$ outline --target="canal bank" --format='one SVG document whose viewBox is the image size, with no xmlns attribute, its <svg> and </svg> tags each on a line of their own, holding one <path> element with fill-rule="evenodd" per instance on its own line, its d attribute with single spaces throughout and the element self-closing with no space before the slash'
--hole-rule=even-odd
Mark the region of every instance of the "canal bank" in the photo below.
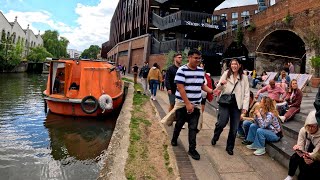
<svg viewBox="0 0 320 180">
<path fill-rule="evenodd" d="M 141 89 L 140 85 L 135 85 L 135 89 L 133 87 L 133 83 L 130 83 L 127 95 L 118 118 L 109 146 L 106 153 L 106 158 L 104 167 L 101 171 L 98 179 L 164 179 L 177 179 L 178 177 L 176 162 L 172 149 L 168 140 L 168 136 L 163 126 L 160 122 L 160 118 L 154 108 L 148 96 L 142 94 L 134 90 L 137 89 Z M 132 77 L 128 77 L 128 80 L 131 81 Z"/>
<path fill-rule="evenodd" d="M 210 142 L 215 124 L 217 122 L 215 108 L 207 103 L 204 115 L 204 122 L 202 130 L 199 133 L 197 137 L 197 149 L 201 156 L 199 161 L 194 160 L 187 155 L 188 145 L 188 128 L 182 130 L 178 141 L 178 146 L 172 148 L 176 157 L 179 174 L 181 179 L 217 180 L 222 179 L 232 180 L 235 179 L 248 179 L 252 180 L 261 179 L 266 179 L 276 180 L 285 178 L 287 175 L 287 169 L 282 166 L 271 158 L 268 154 L 261 156 L 257 156 L 253 155 L 253 152 L 241 144 L 241 139 L 237 138 L 233 157 L 228 155 L 225 150 L 229 127 L 227 126 L 221 135 L 221 137 L 216 146 L 212 146 Z M 158 91 L 157 94 L 156 101 L 151 101 L 156 108 L 157 113 L 161 118 L 168 112 L 167 110 L 169 105 L 168 98 L 166 91 Z M 168 141 L 171 139 L 171 135 L 173 131 L 173 126 L 169 127 L 165 127 L 167 135 Z M 132 78 L 129 74 L 128 78 Z M 164 177 L 161 179 L 169 179 Z"/>
</svg>

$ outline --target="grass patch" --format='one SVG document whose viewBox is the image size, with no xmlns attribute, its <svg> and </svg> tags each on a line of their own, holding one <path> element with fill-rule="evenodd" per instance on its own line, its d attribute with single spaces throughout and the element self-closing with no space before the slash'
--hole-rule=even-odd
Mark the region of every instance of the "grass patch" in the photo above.
<svg viewBox="0 0 320 180">
<path fill-rule="evenodd" d="M 134 81 L 130 79 L 124 77 L 120 78 L 124 81 L 131 82 L 133 83 Z"/>
<path fill-rule="evenodd" d="M 162 163 L 154 163 L 151 159 L 155 157 L 153 156 L 155 148 L 150 147 L 150 142 L 154 143 L 149 137 L 150 133 L 154 128 L 152 121 L 147 118 L 151 118 L 150 114 L 153 109 L 149 107 L 149 103 L 146 110 L 146 104 L 149 100 L 149 97 L 140 93 L 138 93 L 137 89 L 143 89 L 140 84 L 134 84 L 134 88 L 135 90 L 133 100 L 133 107 L 131 120 L 130 125 L 130 143 L 128 151 L 128 157 L 125 170 L 126 178 L 130 180 L 143 179 L 157 179 L 161 177 L 174 175 L 174 169 L 170 165 L 170 158 L 168 150 L 168 145 L 163 145 L 163 150 L 161 144 L 159 144 L 159 148 L 155 150 L 157 150 L 157 158 L 160 159 Z M 164 143 L 156 141 L 156 143 Z M 164 161 L 162 161 L 162 157 L 163 155 Z M 164 134 L 158 133 L 162 136 Z M 159 167 L 162 169 L 159 171 Z"/>
<path fill-rule="evenodd" d="M 170 174 L 174 173 L 173 172 L 173 168 L 169 166 L 170 164 L 170 158 L 168 150 L 168 145 L 166 144 L 164 145 L 163 146 L 163 155 L 165 162 L 166 169 L 167 169 Z"/>
</svg>

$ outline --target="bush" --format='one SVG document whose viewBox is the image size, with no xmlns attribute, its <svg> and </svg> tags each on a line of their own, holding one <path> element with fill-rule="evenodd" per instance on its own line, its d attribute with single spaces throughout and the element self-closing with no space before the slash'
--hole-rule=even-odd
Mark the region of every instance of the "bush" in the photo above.
<svg viewBox="0 0 320 180">
<path fill-rule="evenodd" d="M 313 57 L 310 59 L 311 65 L 315 70 L 315 74 L 313 74 L 317 77 L 320 77 L 319 71 L 320 65 L 320 56 L 317 56 Z"/>
</svg>

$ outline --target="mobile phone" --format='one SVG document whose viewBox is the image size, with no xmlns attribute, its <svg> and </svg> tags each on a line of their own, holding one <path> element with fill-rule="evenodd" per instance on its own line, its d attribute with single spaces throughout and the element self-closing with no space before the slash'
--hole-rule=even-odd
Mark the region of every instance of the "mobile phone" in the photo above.
<svg viewBox="0 0 320 180">
<path fill-rule="evenodd" d="M 298 153 L 303 153 L 301 154 L 305 153 L 305 152 L 299 149 L 294 150 Z"/>
</svg>

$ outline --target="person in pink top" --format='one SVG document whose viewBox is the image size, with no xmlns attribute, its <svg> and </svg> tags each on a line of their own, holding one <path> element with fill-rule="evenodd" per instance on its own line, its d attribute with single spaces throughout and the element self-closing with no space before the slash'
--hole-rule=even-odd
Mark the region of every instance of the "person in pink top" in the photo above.
<svg viewBox="0 0 320 180">
<path fill-rule="evenodd" d="M 268 85 L 259 90 L 256 95 L 255 98 L 258 98 L 260 94 L 260 93 L 267 92 L 268 92 L 268 97 L 269 97 L 274 100 L 278 103 L 283 102 L 283 98 L 286 97 L 286 93 L 278 84 L 276 87 L 276 84 L 274 80 L 270 80 Z M 281 96 L 282 94 L 282 98 Z"/>
</svg>

